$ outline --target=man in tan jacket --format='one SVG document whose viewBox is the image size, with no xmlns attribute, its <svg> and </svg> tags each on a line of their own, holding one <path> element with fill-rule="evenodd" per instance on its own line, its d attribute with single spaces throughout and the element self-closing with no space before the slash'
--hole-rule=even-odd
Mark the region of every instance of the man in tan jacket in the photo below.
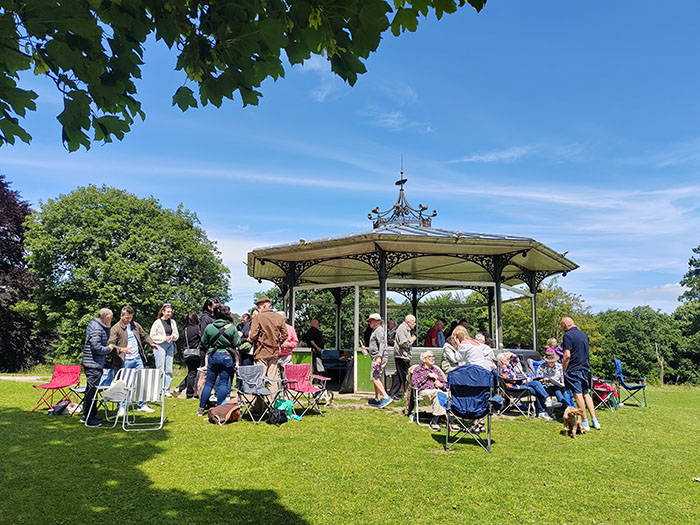
<svg viewBox="0 0 700 525">
<path fill-rule="evenodd" d="M 278 361 L 280 345 L 286 341 L 288 334 L 284 317 L 271 309 L 271 300 L 265 296 L 255 301 L 259 311 L 254 317 L 251 323 L 248 341 L 252 344 L 254 361 L 256 365 L 260 364 L 264 365 L 264 375 L 273 379 L 279 379 Z M 278 390 L 278 383 L 271 383 L 270 390 L 274 392 Z"/>
</svg>

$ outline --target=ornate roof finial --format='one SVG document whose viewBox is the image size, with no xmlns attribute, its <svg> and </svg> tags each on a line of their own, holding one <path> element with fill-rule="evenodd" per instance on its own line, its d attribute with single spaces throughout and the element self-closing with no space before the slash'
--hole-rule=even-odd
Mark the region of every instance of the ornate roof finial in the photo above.
<svg viewBox="0 0 700 525">
<path fill-rule="evenodd" d="M 401 169 L 400 171 L 401 179 L 394 183 L 400 187 L 398 199 L 394 205 L 389 209 L 383 212 L 379 212 L 379 207 L 375 207 L 368 215 L 368 218 L 373 221 L 373 226 L 375 229 L 388 224 L 407 225 L 412 225 L 430 228 L 432 219 L 438 214 L 434 209 L 431 215 L 425 216 L 423 214 L 429 207 L 420 204 L 418 209 L 413 208 L 405 198 L 404 185 L 407 181 L 403 176 L 403 155 L 401 155 Z"/>
</svg>

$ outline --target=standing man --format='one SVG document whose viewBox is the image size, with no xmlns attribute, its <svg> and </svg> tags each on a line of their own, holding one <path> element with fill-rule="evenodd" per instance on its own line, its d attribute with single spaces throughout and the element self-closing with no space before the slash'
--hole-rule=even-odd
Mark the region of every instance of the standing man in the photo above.
<svg viewBox="0 0 700 525">
<path fill-rule="evenodd" d="M 404 321 L 396 330 L 393 348 L 396 371 L 392 381 L 392 385 L 388 395 L 397 400 L 401 398 L 399 392 L 403 392 L 410 363 L 412 346 L 417 337 L 411 333 L 416 325 L 416 318 L 410 314 L 405 317 Z"/>
<path fill-rule="evenodd" d="M 392 399 L 387 393 L 382 382 L 384 371 L 388 358 L 388 350 L 385 341 L 386 341 L 384 329 L 381 325 L 382 321 L 380 314 L 374 313 L 369 316 L 368 320 L 369 324 L 373 331 L 370 337 L 368 348 L 372 361 L 371 380 L 374 386 L 375 392 L 375 398 L 368 401 L 368 403 L 382 409 L 392 402 Z"/>
<path fill-rule="evenodd" d="M 395 338 L 397 329 L 397 323 L 395 319 L 389 318 L 387 321 L 387 344 L 389 348 L 393 348 L 395 342 Z"/>
<path fill-rule="evenodd" d="M 320 325 L 318 319 L 313 319 L 310 324 L 310 327 L 302 337 L 302 340 L 306 342 L 311 349 L 312 357 L 313 371 L 316 375 L 325 371 L 322 361 L 322 353 L 324 346 L 324 341 L 323 336 L 319 328 Z"/>
<path fill-rule="evenodd" d="M 242 314 L 241 321 L 237 326 L 241 342 L 239 349 L 239 365 L 253 365 L 253 358 L 249 351 L 251 347 L 250 343 L 248 341 L 251 325 L 251 318 L 250 313 L 246 312 Z"/>
<path fill-rule="evenodd" d="M 131 306 L 127 305 L 121 308 L 120 321 L 113 326 L 110 331 L 109 343 L 115 345 L 117 352 L 114 358 L 114 369 L 124 368 L 143 369 L 146 361 L 146 355 L 141 342 L 144 341 L 154 349 L 158 346 L 145 331 L 139 323 L 133 321 L 134 310 Z M 155 411 L 145 403 L 140 403 L 138 410 L 144 412 L 151 413 Z M 120 407 L 119 415 L 122 415 L 122 411 L 123 407 Z"/>
<path fill-rule="evenodd" d="M 438 333 L 442 327 L 442 322 L 438 319 L 432 327 L 427 331 L 424 341 L 424 347 L 438 347 Z"/>
<path fill-rule="evenodd" d="M 89 427 L 98 427 L 102 424 L 95 414 L 95 409 L 92 404 L 97 388 L 100 383 L 107 356 L 111 353 L 112 348 L 108 343 L 111 322 L 113 318 L 112 310 L 103 307 L 99 312 L 98 316 L 90 321 L 87 326 L 85 343 L 84 343 L 82 363 L 87 382 L 83 402 L 84 417 L 80 419 Z"/>
<path fill-rule="evenodd" d="M 272 379 L 279 379 L 278 361 L 280 346 L 287 340 L 288 334 L 284 317 L 271 309 L 271 300 L 265 296 L 255 301 L 260 311 L 253 318 L 248 339 L 253 348 L 254 365 L 264 365 L 264 375 Z M 273 393 L 278 390 L 278 383 L 271 383 L 270 389 Z"/>
<path fill-rule="evenodd" d="M 441 318 L 440 320 L 439 318 L 440 323 L 440 327 L 438 328 L 437 337 L 437 347 L 442 348 L 446 342 L 446 338 L 443 330 L 446 325 L 447 327 L 447 320 Z"/>
<path fill-rule="evenodd" d="M 589 337 L 576 327 L 572 317 L 564 316 L 560 324 L 562 329 L 565 333 L 563 339 L 564 356 L 562 365 L 564 374 L 565 387 L 572 392 L 576 406 L 584 410 L 584 418 L 582 423 L 586 431 L 591 430 L 585 415 L 586 407 L 591 417 L 591 426 L 596 429 L 601 428 L 596 416 L 593 400 L 588 392 L 590 383 L 589 344 Z"/>
</svg>

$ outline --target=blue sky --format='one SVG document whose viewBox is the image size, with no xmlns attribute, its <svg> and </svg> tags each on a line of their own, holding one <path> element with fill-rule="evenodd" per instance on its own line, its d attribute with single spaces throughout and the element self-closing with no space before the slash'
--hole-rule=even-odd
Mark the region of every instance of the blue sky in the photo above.
<svg viewBox="0 0 700 525">
<path fill-rule="evenodd" d="M 56 115 L 61 111 L 61 98 L 45 83 L 29 74 L 22 81 L 40 93 L 38 110 L 25 121 L 34 139 L 30 147 L 22 144 L 0 149 L 0 170 L 32 205 L 89 183 L 113 185 L 143 196 L 153 195 L 170 208 L 182 203 L 197 213 L 210 237 L 216 240 L 232 275 L 232 308 L 239 311 L 249 307 L 254 291 L 270 287 L 247 277 L 243 261 L 251 248 L 368 229 L 367 211 L 376 206 L 386 209 L 395 201 L 400 158 L 403 153 L 407 196 L 412 204 L 424 203 L 438 211 L 434 227 L 466 231 L 529 236 L 562 252 L 582 267 L 558 282 L 567 290 L 581 295 L 594 311 L 647 304 L 670 313 L 675 307 L 692 248 L 700 244 L 700 2 L 619 1 L 596 5 L 554 1 L 524 2 L 491 0 L 479 15 L 468 7 L 438 22 L 432 17 L 421 22 L 418 31 L 395 38 L 388 32 L 353 89 L 331 74 L 327 62 L 317 58 L 287 70 L 286 78 L 264 84 L 261 106 L 242 108 L 240 100 L 184 113 L 171 106 L 171 96 L 184 77 L 174 70 L 175 56 L 161 44 L 149 43 L 139 95 L 147 116 L 123 141 L 70 154 L 62 148 Z"/>
</svg>

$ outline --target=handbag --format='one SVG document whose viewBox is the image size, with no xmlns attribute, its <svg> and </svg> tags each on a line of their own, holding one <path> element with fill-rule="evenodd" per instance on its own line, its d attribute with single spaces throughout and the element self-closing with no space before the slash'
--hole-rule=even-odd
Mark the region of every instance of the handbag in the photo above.
<svg viewBox="0 0 700 525">
<path fill-rule="evenodd" d="M 220 426 L 240 420 L 241 410 L 239 403 L 235 402 L 227 402 L 215 407 L 208 409 L 208 418 L 209 422 Z"/>
<path fill-rule="evenodd" d="M 187 333 L 187 327 L 185 327 L 185 347 L 183 350 L 183 356 L 185 360 L 195 358 L 200 359 L 200 352 L 199 348 L 191 348 L 189 344 Z"/>
</svg>

